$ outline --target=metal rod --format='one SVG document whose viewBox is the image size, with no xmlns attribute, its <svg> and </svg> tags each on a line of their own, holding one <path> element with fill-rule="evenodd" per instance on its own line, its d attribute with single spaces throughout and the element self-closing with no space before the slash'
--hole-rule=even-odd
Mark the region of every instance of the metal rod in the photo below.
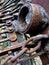
<svg viewBox="0 0 49 65">
<path fill-rule="evenodd" d="M 20 59 L 16 58 L 18 59 L 13 59 L 14 57 L 15 56 L 11 56 L 13 55 L 7 57 L 6 60 L 1 64 L 3 65 L 7 63 L 9 59 L 10 63 L 12 58 L 14 62 L 17 64 L 18 63 L 23 62 L 27 60 L 33 59 L 33 58 L 41 55 L 47 52 L 43 51 L 42 51 L 40 52 L 30 56 L 25 57 L 25 58 Z M 21 51 L 17 54 L 18 55 Z"/>
<path fill-rule="evenodd" d="M 26 47 L 29 48 L 33 48 L 34 51 L 33 44 L 30 46 L 28 43 L 31 41 L 33 41 L 40 35 L 33 37 L 29 38 L 31 39 L 26 40 L 23 42 L 21 43 L 23 44 L 18 44 L 10 47 L 6 47 L 8 48 L 2 51 L 0 51 L 0 56 L 2 56 L 4 54 L 8 54 L 8 51 L 17 51 L 22 49 Z M 7 41 L 5 40 L 10 40 L 11 41 L 9 37 L 8 39 L 2 40 L 0 42 Z M 47 35 L 43 35 L 43 37 L 40 37 L 43 38 L 45 36 L 46 39 Z M 37 47 L 35 46 L 34 46 L 35 48 Z M 13 39 L 14 39 L 14 38 L 13 37 Z M 24 47 L 24 45 L 25 45 L 25 46 Z M 37 50 L 37 49 L 36 48 L 36 50 Z M 39 38 L 39 39 L 40 39 L 40 38 Z"/>
<path fill-rule="evenodd" d="M 1 9 L 9 8 L 7 7 L 13 3 L 15 3 L 15 7 L 18 2 L 17 0 L 17 2 L 14 0 L 9 0 L 5 3 L 4 3 L 2 8 Z"/>
<path fill-rule="evenodd" d="M 11 28 L 7 30 L 2 30 L 0 33 L 1 34 L 8 33 L 12 33 L 14 30 Z"/>
<path fill-rule="evenodd" d="M 8 6 L 13 3 L 14 1 L 12 2 L 12 0 L 9 0 L 8 2 L 4 3 L 5 6 L 2 7 L 1 10 L 5 10 L 7 7 Z M 6 4 L 6 5 L 5 4 Z"/>
<path fill-rule="evenodd" d="M 0 27 L 7 26 L 11 26 L 13 24 L 9 22 L 10 23 L 4 23 L 0 24 Z"/>
<path fill-rule="evenodd" d="M 12 11 L 8 14 L 4 15 L 6 14 L 1 14 L 0 17 L 3 17 L 1 18 L 0 19 L 0 21 L 4 20 L 11 19 L 13 16 L 14 18 L 14 14 L 12 17 L 12 14 L 17 13 L 19 12 L 20 8 L 19 6 L 18 8 Z M 17 14 L 16 16 L 18 16 Z M 5 11 L 4 10 L 4 12 L 5 12 Z M 6 19 L 6 18 L 7 18 L 8 19 Z"/>
<path fill-rule="evenodd" d="M 15 2 L 14 6 L 13 6 L 11 11 L 13 11 L 15 8 L 16 10 L 19 4 L 19 8 L 21 4 L 22 5 L 25 3 L 21 2 L 16 4 Z M 10 8 L 10 4 L 9 6 L 6 6 L 6 8 L 0 10 L 0 12 L 3 12 L 9 8 Z"/>
<path fill-rule="evenodd" d="M 2 17 L 4 18 L 0 18 L 0 22 L 4 22 L 2 23 L 7 22 L 4 20 L 8 20 L 13 18 L 14 17 L 9 15 L 7 16 Z"/>
<path fill-rule="evenodd" d="M 38 53 L 37 53 L 34 55 L 29 56 L 25 58 L 19 59 L 16 60 L 16 63 L 24 62 L 24 61 L 32 59 L 35 57 L 39 56 L 47 52 L 42 51 Z"/>
<path fill-rule="evenodd" d="M 9 61 L 13 62 L 25 52 L 27 51 L 27 48 L 22 49 L 15 57 L 14 57 Z"/>
</svg>

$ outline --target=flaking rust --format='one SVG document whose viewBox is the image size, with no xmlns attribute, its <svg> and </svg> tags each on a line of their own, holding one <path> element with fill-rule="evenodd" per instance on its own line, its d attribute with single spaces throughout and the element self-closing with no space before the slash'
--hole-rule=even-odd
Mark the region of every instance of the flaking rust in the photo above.
<svg viewBox="0 0 49 65">
<path fill-rule="evenodd" d="M 28 33 L 34 35 L 36 35 L 44 31 L 48 26 L 49 19 L 47 14 L 44 8 L 37 4 L 27 3 L 25 4 L 24 4 L 20 10 L 18 17 L 18 21 L 19 25 L 18 24 L 19 28 L 18 31 L 21 33 Z M 25 13 L 24 11 L 25 9 Z M 44 20 L 45 19 L 47 20 Z"/>
</svg>

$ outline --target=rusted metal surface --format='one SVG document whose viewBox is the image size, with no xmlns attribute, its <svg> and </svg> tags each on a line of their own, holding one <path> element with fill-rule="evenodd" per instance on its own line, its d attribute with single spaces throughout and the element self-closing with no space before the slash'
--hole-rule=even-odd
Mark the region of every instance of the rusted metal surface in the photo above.
<svg viewBox="0 0 49 65">
<path fill-rule="evenodd" d="M 49 6 L 49 0 L 31 0 L 32 3 L 38 4 L 42 6 L 44 8 L 45 8 L 46 11 L 49 15 L 49 8 L 48 10 Z M 21 0 L 25 2 L 27 1 L 25 0 Z"/>
<path fill-rule="evenodd" d="M 14 7 L 13 5 L 13 9 L 17 9 L 16 8 L 23 5 L 23 2 L 18 2 L 17 5 L 16 3 Z M 8 3 L 7 5 L 2 8 L 1 9 L 1 10 L 5 10 L 9 8 L 9 5 L 12 3 Z M 9 0 L 9 2 L 10 2 L 10 1 Z M 14 0 L 14 2 L 15 2 L 15 1 Z"/>
<path fill-rule="evenodd" d="M 32 0 L 32 3 L 38 4 L 42 6 L 42 8 L 43 6 L 46 11 L 49 17 L 49 8 L 48 10 L 49 6 L 49 0 Z M 43 54 L 41 57 L 43 62 L 43 64 L 49 64 L 49 61 L 48 56 Z M 43 32 L 43 34 L 47 33 L 49 30 L 49 25 Z"/>
<path fill-rule="evenodd" d="M 12 33 L 14 31 L 11 27 L 11 29 L 1 31 L 0 34 L 8 33 Z"/>
<path fill-rule="evenodd" d="M 35 40 L 38 41 L 39 39 L 42 39 L 42 38 L 48 38 L 48 36 L 47 35 L 39 35 L 29 38 L 29 39 L 24 41 L 23 44 L 18 44 L 10 47 L 7 47 L 8 48 L 2 51 L 0 51 L 0 54 L 4 53 L 5 52 L 5 53 L 9 51 L 11 51 L 15 49 L 16 50 L 16 49 L 19 50 L 19 49 L 23 49 L 25 46 L 28 45 L 28 44 L 31 41 L 35 42 Z M 37 45 L 39 48 L 41 44 Z M 36 48 L 36 50 L 39 49 L 37 47 L 35 47 Z M 39 36 L 40 36 L 40 37 Z M 36 44 L 35 44 L 36 45 Z M 22 48 L 21 47 L 22 47 Z M 34 49 L 34 48 L 33 49 Z"/>
<path fill-rule="evenodd" d="M 0 27 L 5 26 L 11 26 L 13 24 L 9 22 L 8 23 L 4 23 L 0 24 Z"/>
<path fill-rule="evenodd" d="M 39 42 L 35 47 L 31 49 L 26 51 L 26 53 L 30 54 L 39 49 L 41 45 L 41 42 Z"/>
<path fill-rule="evenodd" d="M 49 17 L 49 8 L 48 10 L 49 6 L 49 0 L 32 0 L 32 3 L 41 5 L 46 11 Z M 44 32 L 44 33 L 48 32 L 49 28 L 48 26 L 47 28 Z M 26 2 L 26 0 L 22 0 L 25 2 Z"/>
<path fill-rule="evenodd" d="M 30 56 L 28 56 L 25 58 L 20 59 L 16 59 L 15 63 L 14 61 L 13 63 L 14 65 L 18 63 L 20 63 L 33 58 L 39 56 L 40 56 L 45 53 L 47 53 L 43 51 L 41 52 L 40 52 Z M 15 57 L 11 55 L 12 56 L 10 56 L 7 58 L 6 59 L 1 65 L 6 65 L 7 61 L 10 59 L 13 59 Z M 11 61 L 12 60 L 10 60 L 10 61 Z"/>
<path fill-rule="evenodd" d="M 45 44 L 47 43 L 43 43 L 42 45 L 42 39 L 44 41 L 43 38 L 47 40 L 45 42 L 48 41 L 49 37 L 48 39 L 49 34 L 43 34 L 31 37 L 30 38 L 28 37 L 30 39 L 23 41 L 25 42 L 19 43 L 19 40 L 17 40 L 17 34 L 15 32 L 19 32 L 20 30 L 19 29 L 21 26 L 19 27 L 15 27 L 16 25 L 21 24 L 22 24 L 22 29 L 23 30 L 24 29 L 25 30 L 24 33 L 25 31 L 29 33 L 31 32 L 35 30 L 34 29 L 38 26 L 39 23 L 42 25 L 45 21 L 45 25 L 47 23 L 48 19 L 46 12 L 44 12 L 44 9 L 40 6 L 36 4 L 37 5 L 33 4 L 29 3 L 31 4 L 27 3 L 29 4 L 26 3 L 26 4 L 22 2 L 19 0 L 17 0 L 21 2 L 17 2 L 16 0 L 11 1 L 13 0 L 11 0 L 3 3 L 2 1 L 4 0 L 0 1 L 2 2 L 0 5 L 1 5 L 0 10 L 0 23 L 3 23 L 1 24 L 0 25 L 0 27 L 2 27 L 6 26 L 8 29 L 5 30 L 0 32 L 0 34 L 5 34 L 3 33 L 9 34 L 9 37 L 5 38 L 6 39 L 2 39 L 1 38 L 0 43 L 6 41 L 8 42 L 9 40 L 11 44 L 12 45 L 6 48 L 2 51 L 0 51 L 0 56 L 8 54 L 8 55 L 5 59 L 3 63 L 0 64 L 3 65 L 7 65 L 9 60 L 10 63 L 12 63 L 12 65 L 16 65 L 18 63 L 23 62 L 27 60 L 29 60 L 39 55 L 39 56 L 45 53 L 47 53 L 47 51 L 49 51 L 47 47 L 47 50 L 45 46 L 47 46 Z M 19 59 L 19 57 L 23 55 L 24 53 L 29 54 L 29 56 L 26 55 L 27 57 Z M 40 49 L 44 50 L 40 52 L 38 52 L 35 54 L 30 56 L 31 53 L 32 54 L 34 52 L 38 51 Z M 20 11 L 23 16 L 22 18 L 20 14 L 20 20 L 19 19 L 17 23 L 17 18 L 20 13 Z M 19 51 L 15 56 L 10 54 L 14 53 L 13 54 L 15 53 L 13 52 L 17 53 L 14 51 Z M 25 12 L 21 12 L 21 10 L 24 6 L 24 10 L 26 10 Z M 28 21 L 27 19 L 29 19 L 26 17 L 29 16 L 30 20 Z M 13 24 L 16 19 L 16 23 L 14 26 Z M 18 28 L 17 31 L 15 31 L 15 28 Z M 10 3 L 11 5 L 13 2 L 13 4 L 10 8 Z M 30 14 L 27 15 L 28 11 L 29 11 Z M 9 20 L 12 24 L 8 23 Z M 39 22 L 38 21 L 42 21 L 42 24 Z M 23 28 L 24 25 L 27 26 Z M 23 21 L 24 21 L 26 22 L 24 24 Z M 29 42 L 32 42 L 30 45 Z M 45 19 L 43 19 L 44 17 L 45 15 Z M 25 29 L 24 28 L 27 28 L 27 30 Z M 20 21 L 22 22 L 20 23 L 19 21 Z M 43 28 L 45 26 L 44 24 Z M 29 29 L 30 31 L 30 32 L 28 31 Z M 31 21 L 31 25 L 30 22 L 30 21 Z M 33 32 L 32 34 L 34 35 Z M 25 19 L 27 20 L 23 20 Z M 29 23 L 30 25 L 29 27 Z M 12 26 L 12 30 L 11 28 Z M 25 8 L 26 6 L 26 9 Z M 43 14 L 44 13 L 46 14 Z M 40 28 L 40 25 L 39 26 Z M 27 27 L 28 26 L 28 29 Z M 33 43 L 35 44 L 32 44 Z"/>
<path fill-rule="evenodd" d="M 49 15 L 49 8 L 48 10 L 49 6 L 49 0 L 32 0 L 32 3 L 40 4 L 41 6 L 45 8 L 46 11 Z"/>
<path fill-rule="evenodd" d="M 12 61 L 14 63 L 16 61 L 16 63 L 21 62 L 26 60 L 31 59 L 32 55 L 31 57 L 23 58 L 19 60 L 17 60 L 23 53 L 24 55 L 24 52 L 28 51 L 28 48 L 26 47 L 24 47 L 24 45 L 27 46 L 25 45 L 29 43 L 27 42 L 29 42 L 33 39 L 34 39 L 33 42 L 36 40 L 37 40 L 37 37 L 39 41 L 39 38 L 38 37 L 40 36 L 40 39 L 44 37 L 45 38 L 46 37 L 47 39 L 47 35 L 36 35 L 38 36 L 32 37 L 29 39 L 23 42 L 24 43 L 21 48 L 21 50 L 16 56 L 12 56 L 12 55 L 7 57 L 5 61 L 4 60 L 3 65 L 7 63 L 5 62 L 8 62 L 9 58 L 11 63 Z M 47 52 L 45 51 L 43 51 L 38 53 L 32 56 L 35 57 L 39 55 L 41 55 Z M 39 47 L 37 48 L 38 47 L 33 48 L 33 52 L 37 50 L 40 46 L 41 45 L 36 45 Z M 19 45 L 16 45 L 17 47 L 16 47 L 18 51 L 18 46 Z M 11 49 L 13 49 L 12 47 Z M 21 44 L 20 43 L 20 45 L 21 45 Z M 11 50 L 10 49 L 10 51 L 11 51 Z M 4 50 L 4 52 L 5 52 L 5 51 Z M 8 52 L 9 52 L 9 51 L 8 50 Z M 32 54 L 32 51 L 31 52 Z M 2 53 L 2 52 L 1 51 L 1 53 Z"/>
<path fill-rule="evenodd" d="M 47 13 L 45 11 L 40 5 L 29 3 L 28 3 L 24 5 L 20 10 L 18 17 L 19 29 L 17 30 L 21 33 L 29 33 L 33 35 L 34 35 L 38 34 L 42 32 L 42 29 L 44 32 L 44 30 L 48 25 L 48 19 L 49 21 Z M 47 21 L 42 21 L 43 18 L 47 19 Z M 23 11 L 26 10 L 25 12 Z"/>
<path fill-rule="evenodd" d="M 4 20 L 7 20 L 13 18 L 13 16 L 9 16 L 11 15 L 7 16 L 6 16 L 2 18 L 0 18 L 0 22 L 1 22 L 5 23 L 3 21 L 7 22 Z"/>
<path fill-rule="evenodd" d="M 19 11 L 19 10 L 24 3 L 23 2 L 19 2 L 13 6 L 10 10 L 7 9 L 11 7 L 9 6 L 8 8 L 7 6 L 4 8 L 0 10 L 1 14 L 0 17 L 3 16 L 3 12 L 4 14 L 9 11 L 11 13 L 7 14 L 10 15 L 18 11 Z"/>
<path fill-rule="evenodd" d="M 13 37 L 12 39 L 8 38 L 0 40 L 0 43 L 7 41 L 9 41 L 13 42 L 17 39 Z M 13 38 L 14 38 L 14 39 L 13 40 Z"/>
</svg>

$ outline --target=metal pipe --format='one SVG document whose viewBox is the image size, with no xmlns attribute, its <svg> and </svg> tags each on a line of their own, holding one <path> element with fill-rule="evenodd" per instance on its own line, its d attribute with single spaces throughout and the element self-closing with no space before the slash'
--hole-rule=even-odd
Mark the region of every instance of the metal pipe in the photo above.
<svg viewBox="0 0 49 65">
<path fill-rule="evenodd" d="M 37 4 L 27 3 L 25 4 L 21 7 L 21 8 L 19 12 L 18 19 L 19 26 L 18 24 L 19 27 L 18 32 L 21 33 L 29 33 L 31 36 L 39 34 L 40 33 L 45 30 L 48 26 L 48 21 L 46 21 L 42 21 L 43 18 L 47 18 L 47 20 L 48 20 L 48 16 L 44 8 Z M 25 9 L 25 13 L 24 11 Z M 33 35 L 31 35 L 31 34 L 32 34 Z"/>
</svg>

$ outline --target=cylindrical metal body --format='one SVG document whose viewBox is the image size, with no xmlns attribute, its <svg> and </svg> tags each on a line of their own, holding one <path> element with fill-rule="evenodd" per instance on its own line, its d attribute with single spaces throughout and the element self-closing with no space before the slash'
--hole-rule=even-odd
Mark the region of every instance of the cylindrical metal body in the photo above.
<svg viewBox="0 0 49 65">
<path fill-rule="evenodd" d="M 41 21 L 44 19 L 48 19 L 48 16 L 45 10 L 44 9 L 44 8 L 37 4 L 27 3 L 25 4 L 24 4 L 20 10 L 18 17 L 18 22 L 19 26 L 18 24 L 19 29 L 18 27 L 18 32 L 23 33 L 30 33 L 31 35 L 35 35 L 41 33 L 48 25 L 48 23 L 47 25 L 48 21 Z"/>
</svg>

